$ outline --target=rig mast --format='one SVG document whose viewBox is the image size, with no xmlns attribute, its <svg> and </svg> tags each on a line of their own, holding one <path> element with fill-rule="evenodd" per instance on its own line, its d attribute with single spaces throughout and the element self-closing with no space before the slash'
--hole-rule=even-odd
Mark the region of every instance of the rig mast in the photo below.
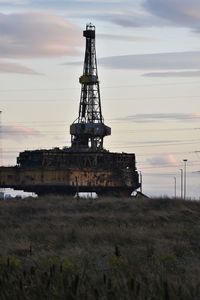
<svg viewBox="0 0 200 300">
<path fill-rule="evenodd" d="M 95 42 L 95 26 L 91 24 L 86 25 L 86 29 L 83 33 L 83 35 L 86 39 L 86 46 L 84 64 L 83 75 L 79 79 L 81 86 L 81 95 L 79 109 L 79 116 L 70 127 L 71 140 L 72 144 L 72 149 L 80 150 L 93 151 L 103 151 L 103 141 L 104 137 L 111 134 L 111 128 L 104 124 L 104 120 L 102 114 L 100 92 L 97 65 Z"/>
</svg>

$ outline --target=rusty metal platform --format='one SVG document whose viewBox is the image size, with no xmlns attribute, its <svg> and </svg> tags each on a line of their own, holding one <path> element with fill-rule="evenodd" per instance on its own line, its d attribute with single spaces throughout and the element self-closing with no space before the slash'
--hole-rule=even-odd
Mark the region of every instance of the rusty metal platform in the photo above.
<svg viewBox="0 0 200 300">
<path fill-rule="evenodd" d="M 12 167 L 0 167 L 0 187 L 9 187 L 26 191 L 34 192 L 38 194 L 56 193 L 61 194 L 73 194 L 79 191 L 92 192 L 96 192 L 100 194 L 129 194 L 139 187 L 138 174 L 135 168 L 135 154 L 115 153 L 106 151 L 98 152 L 73 152 L 69 149 L 57 149 L 28 151 L 21 152 L 17 160 L 19 165 Z"/>
</svg>

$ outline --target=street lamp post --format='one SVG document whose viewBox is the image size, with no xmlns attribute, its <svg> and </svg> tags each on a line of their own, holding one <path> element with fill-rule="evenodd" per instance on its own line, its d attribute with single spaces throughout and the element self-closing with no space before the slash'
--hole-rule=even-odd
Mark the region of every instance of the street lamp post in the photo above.
<svg viewBox="0 0 200 300">
<path fill-rule="evenodd" d="M 180 169 L 181 173 L 181 183 L 180 181 L 181 185 L 180 187 L 181 193 L 181 200 L 183 197 L 183 169 Z"/>
<path fill-rule="evenodd" d="M 142 173 L 143 172 L 139 171 L 140 177 L 140 191 L 142 194 L 143 190 L 143 185 L 142 187 L 143 183 L 143 180 Z"/>
<path fill-rule="evenodd" d="M 174 177 L 174 196 L 176 199 L 176 177 Z"/>
<path fill-rule="evenodd" d="M 183 159 L 184 165 L 184 194 L 183 197 L 185 201 L 186 198 L 186 164 L 188 160 L 187 159 Z"/>
<path fill-rule="evenodd" d="M 3 158 L 2 143 L 2 118 L 1 120 L 2 111 L 0 111 L 0 166 L 4 165 L 3 164 Z"/>
</svg>

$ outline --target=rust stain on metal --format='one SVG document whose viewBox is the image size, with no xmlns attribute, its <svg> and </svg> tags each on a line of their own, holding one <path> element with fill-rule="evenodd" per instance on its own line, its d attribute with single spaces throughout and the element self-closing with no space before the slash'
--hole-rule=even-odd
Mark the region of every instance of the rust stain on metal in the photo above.
<svg viewBox="0 0 200 300">
<path fill-rule="evenodd" d="M 135 154 L 125 154 L 105 152 L 97 153 L 72 152 L 68 149 L 52 149 L 50 150 L 44 150 L 26 151 L 19 154 L 18 161 L 18 165 L 14 167 L 0 167 L 0 187 L 10 187 L 36 192 L 40 194 L 45 193 L 55 192 L 72 193 L 76 192 L 77 186 L 83 191 L 112 192 L 120 190 L 125 192 L 135 190 L 138 186 L 138 174 L 135 168 Z"/>
</svg>

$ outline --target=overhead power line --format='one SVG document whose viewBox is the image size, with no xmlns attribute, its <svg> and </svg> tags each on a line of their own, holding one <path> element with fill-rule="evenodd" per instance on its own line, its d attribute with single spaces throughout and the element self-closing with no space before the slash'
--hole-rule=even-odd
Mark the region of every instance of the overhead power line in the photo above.
<svg viewBox="0 0 200 300">
<path fill-rule="evenodd" d="M 33 128 L 36 130 L 41 130 L 38 128 L 45 127 L 49 128 L 56 127 L 66 127 L 66 130 L 68 130 L 66 126 L 66 121 L 30 121 L 26 122 L 15 122 L 17 123 L 4 122 L 4 126 L 14 127 L 23 125 L 30 126 L 39 127 L 37 128 Z M 200 130 L 200 128 L 194 127 L 177 128 L 173 127 L 174 128 L 154 128 L 130 129 L 125 131 L 127 133 L 149 132 L 156 132 L 181 131 L 193 131 Z M 124 121 L 125 120 L 117 120 L 107 119 L 107 121 L 118 123 L 120 123 Z M 121 131 L 123 131 L 124 133 L 124 129 L 119 129 L 118 132 Z"/>
<path fill-rule="evenodd" d="M 122 97 L 118 98 L 104 98 L 105 101 L 120 101 L 129 100 L 133 101 L 146 100 L 154 100 L 167 99 L 169 100 L 180 99 L 180 100 L 184 98 L 187 99 L 194 99 L 198 100 L 200 99 L 200 95 L 190 96 L 185 96 L 187 95 L 181 96 L 175 96 L 171 95 L 173 96 L 155 96 L 147 97 L 149 96 L 143 97 L 138 96 L 137 98 L 131 97 L 126 98 Z M 75 102 L 76 100 L 75 98 L 71 99 L 67 98 L 63 98 L 63 99 L 25 99 L 1 99 L 2 102 L 28 102 L 26 103 L 33 102 L 66 102 L 71 101 Z"/>
<path fill-rule="evenodd" d="M 183 85 L 188 85 L 195 84 L 199 85 L 199 81 L 192 82 L 186 81 L 182 82 L 177 82 L 165 83 L 147 84 L 137 84 L 119 85 L 115 85 L 107 86 L 102 85 L 102 89 L 111 89 L 132 87 L 143 87 L 160 86 L 164 86 Z M 16 92 L 39 91 L 59 91 L 72 90 L 76 90 L 76 89 L 80 90 L 80 88 L 77 84 L 77 86 L 71 87 L 49 88 L 29 88 L 31 89 L 26 88 L 18 89 L 0 89 L 0 93 L 3 92 Z"/>
</svg>

